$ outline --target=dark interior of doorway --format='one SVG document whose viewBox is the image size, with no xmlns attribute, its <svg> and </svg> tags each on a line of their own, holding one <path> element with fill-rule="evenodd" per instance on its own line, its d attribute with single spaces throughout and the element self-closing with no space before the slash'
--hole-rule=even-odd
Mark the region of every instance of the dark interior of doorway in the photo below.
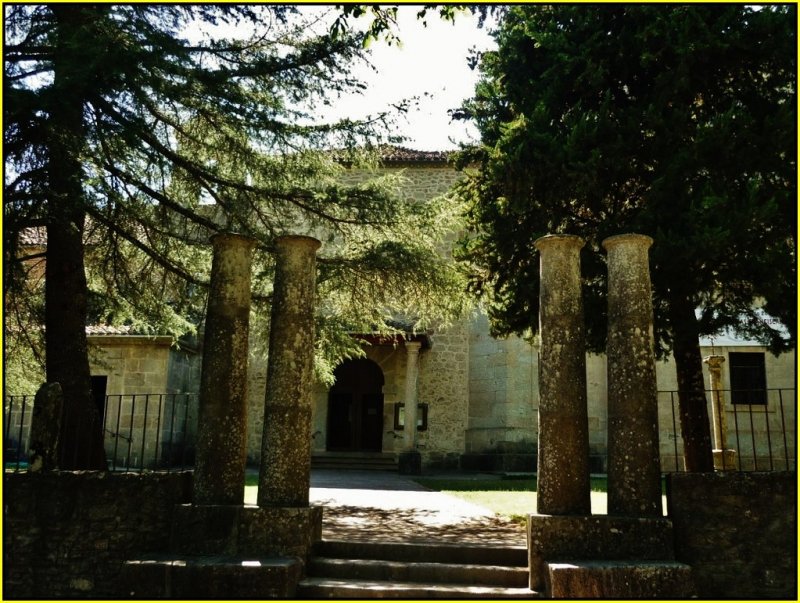
<svg viewBox="0 0 800 603">
<path fill-rule="evenodd" d="M 382 448 L 383 422 L 383 396 L 382 391 L 384 379 L 381 369 L 375 362 L 367 359 L 353 359 L 344 361 L 334 372 L 336 381 L 330 390 L 328 400 L 327 451 L 368 452 L 380 452 Z"/>
</svg>

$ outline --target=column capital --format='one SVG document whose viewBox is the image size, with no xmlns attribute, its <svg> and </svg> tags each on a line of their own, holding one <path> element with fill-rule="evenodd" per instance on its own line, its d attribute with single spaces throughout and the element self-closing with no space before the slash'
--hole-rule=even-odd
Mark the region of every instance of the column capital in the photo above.
<svg viewBox="0 0 800 603">
<path fill-rule="evenodd" d="M 421 347 L 421 342 L 415 341 L 405 341 L 404 344 L 408 354 L 419 354 Z"/>
<path fill-rule="evenodd" d="M 624 234 L 614 235 L 603 240 L 601 244 L 606 251 L 621 244 L 630 244 L 643 247 L 647 250 L 653 243 L 653 239 L 646 235 L 631 233 L 626 233 Z"/>
<path fill-rule="evenodd" d="M 709 369 L 715 369 L 720 370 L 722 365 L 725 361 L 725 357 L 721 355 L 709 355 L 703 359 L 703 362 L 709 366 Z"/>
<path fill-rule="evenodd" d="M 308 247 L 311 251 L 315 251 L 321 247 L 321 241 L 311 236 L 288 234 L 279 236 L 275 240 L 276 247 Z"/>
<path fill-rule="evenodd" d="M 257 245 L 258 241 L 251 236 L 229 231 L 221 231 L 212 235 L 209 239 L 212 245 L 228 244 L 229 245 L 236 245 L 249 248 L 253 248 Z"/>
<path fill-rule="evenodd" d="M 535 248 L 541 252 L 543 249 L 547 249 L 558 246 L 570 248 L 571 246 L 579 249 L 583 247 L 585 243 L 584 239 L 579 236 L 570 234 L 548 234 L 535 240 L 533 244 Z"/>
</svg>

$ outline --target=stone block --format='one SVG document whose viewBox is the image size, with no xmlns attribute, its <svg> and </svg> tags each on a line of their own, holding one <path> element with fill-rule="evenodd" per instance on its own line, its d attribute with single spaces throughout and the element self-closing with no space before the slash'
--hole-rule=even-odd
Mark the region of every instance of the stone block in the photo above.
<svg viewBox="0 0 800 603">
<path fill-rule="evenodd" d="M 306 556 L 315 542 L 321 539 L 322 507 L 258 507 L 250 505 L 180 505 L 176 508 L 170 550 L 189 555 Z"/>
<path fill-rule="evenodd" d="M 537 591 L 544 589 L 548 563 L 563 561 L 674 561 L 673 529 L 671 521 L 665 518 L 637 518 L 606 516 L 578 515 L 569 516 L 529 515 L 527 529 L 529 555 L 530 589 Z"/>
<path fill-rule="evenodd" d="M 285 599 L 294 598 L 298 582 L 302 576 L 303 564 L 298 558 L 245 558 L 164 556 L 159 558 L 129 560 L 124 564 L 120 582 L 123 596 L 134 599 L 182 599 L 187 600 L 230 599 Z"/>
<path fill-rule="evenodd" d="M 547 567 L 546 582 L 546 597 L 554 599 L 686 599 L 692 597 L 694 593 L 690 566 L 676 562 L 604 562 L 579 561 L 575 562 L 549 563 Z"/>
</svg>

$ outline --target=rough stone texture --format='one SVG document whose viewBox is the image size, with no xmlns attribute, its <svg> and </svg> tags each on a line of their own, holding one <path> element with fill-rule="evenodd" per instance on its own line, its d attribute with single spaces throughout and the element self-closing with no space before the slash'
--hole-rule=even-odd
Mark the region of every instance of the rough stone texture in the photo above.
<svg viewBox="0 0 800 603">
<path fill-rule="evenodd" d="M 404 393 L 404 407 L 405 413 L 404 420 L 403 449 L 404 453 L 417 453 L 418 400 L 419 354 L 422 343 L 410 341 L 404 344 L 407 357 Z"/>
<path fill-rule="evenodd" d="M 674 522 L 676 559 L 692 566 L 700 599 L 797 599 L 797 485 L 795 472 L 753 473 L 725 473 L 670 474 L 667 479 L 669 515 Z"/>
<path fill-rule="evenodd" d="M 524 450 L 528 453 L 535 453 L 537 444 L 538 379 L 539 353 L 538 346 L 519 338 L 494 339 L 489 334 L 489 324 L 487 315 L 481 312 L 470 322 L 469 339 L 469 420 L 466 435 L 465 449 L 467 454 L 498 454 L 501 450 Z"/>
<path fill-rule="evenodd" d="M 432 347 L 420 354 L 418 397 L 419 402 L 428 404 L 428 429 L 417 434 L 417 447 L 421 454 L 423 466 L 433 468 L 449 469 L 457 467 L 459 454 L 464 451 L 466 429 L 468 424 L 469 386 L 468 329 L 466 324 L 457 324 L 445 329 L 434 329 L 431 339 Z"/>
<path fill-rule="evenodd" d="M 302 577 L 303 564 L 299 558 L 269 558 L 257 557 L 248 559 L 220 557 L 204 557 L 196 558 L 172 555 L 153 559 L 131 560 L 126 563 L 124 575 L 125 593 L 126 598 L 140 599 L 225 600 L 250 599 L 260 600 L 269 599 L 289 599 L 295 597 L 298 583 Z"/>
<path fill-rule="evenodd" d="M 685 599 L 693 596 L 691 569 L 688 565 L 674 562 L 584 562 L 554 563 L 548 564 L 546 596 L 553 599 Z"/>
<path fill-rule="evenodd" d="M 264 408 L 264 426 L 258 496 L 258 505 L 264 507 L 307 506 L 309 502 L 312 398 L 314 383 L 313 371 L 316 252 L 320 245 L 319 241 L 310 237 L 296 236 L 284 236 L 276 240 L 276 271 L 272 304 L 267 380 Z"/>
<path fill-rule="evenodd" d="M 674 561 L 672 524 L 668 519 L 597 516 L 553 516 L 529 515 L 527 528 L 530 577 L 530 589 L 540 591 L 544 589 L 547 563 L 565 561 L 617 561 L 621 560 L 650 561 Z"/>
<path fill-rule="evenodd" d="M 61 428 L 61 419 L 63 403 L 63 392 L 59 383 L 45 383 L 38 390 L 35 397 L 30 430 L 30 450 L 29 454 L 31 471 L 53 470 L 57 467 L 59 433 Z"/>
<path fill-rule="evenodd" d="M 608 255 L 608 336 L 607 344 L 608 376 L 608 511 L 610 515 L 644 516 L 658 516 L 662 514 L 659 446 L 658 407 L 654 351 L 653 318 L 648 252 L 653 240 L 645 235 L 625 234 L 604 239 L 603 245 Z"/>
<path fill-rule="evenodd" d="M 250 301 L 250 278 L 252 254 L 256 242 L 252 239 L 228 233 L 215 235 L 212 239 L 213 251 L 210 287 L 205 325 L 204 350 L 201 378 L 200 405 L 194 487 L 194 503 L 199 504 L 237 504 L 242 502 L 245 481 L 246 439 L 247 367 Z"/>
<path fill-rule="evenodd" d="M 540 307 L 539 314 L 541 345 L 539 372 L 539 428 L 537 505 L 539 513 L 556 515 L 587 514 L 591 513 L 588 460 L 588 417 L 586 391 L 585 345 L 580 270 L 580 250 L 585 242 L 575 235 L 548 235 L 538 239 L 534 244 L 540 254 Z"/>
<path fill-rule="evenodd" d="M 61 472 L 5 474 L 3 482 L 4 514 L 3 537 L 3 594 L 6 599 L 118 598 L 127 596 L 120 589 L 120 573 L 125 560 L 142 551 L 167 551 L 173 510 L 176 504 L 189 502 L 191 495 L 191 473 L 151 474 L 111 474 L 103 472 Z"/>
<path fill-rule="evenodd" d="M 306 558 L 314 543 L 321 539 L 322 507 L 272 507 L 266 508 L 249 505 L 182 505 L 176 508 L 171 540 L 171 552 L 178 554 L 195 555 L 218 555 L 243 558 L 250 557 L 291 556 Z"/>
</svg>

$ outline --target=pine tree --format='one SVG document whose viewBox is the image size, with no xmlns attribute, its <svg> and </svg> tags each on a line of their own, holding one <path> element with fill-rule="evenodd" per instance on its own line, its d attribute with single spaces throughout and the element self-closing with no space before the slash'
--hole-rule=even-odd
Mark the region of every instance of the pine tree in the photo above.
<svg viewBox="0 0 800 603">
<path fill-rule="evenodd" d="M 538 309 L 538 257 L 531 243 L 540 235 L 556 232 L 578 234 L 589 240 L 582 257 L 589 348 L 602 351 L 605 342 L 604 297 L 605 263 L 598 244 L 608 235 L 635 231 L 654 237 L 651 257 L 658 355 L 672 352 L 676 362 L 686 463 L 689 470 L 712 471 L 711 445 L 698 338 L 727 328 L 760 339 L 776 353 L 793 347 L 796 335 L 796 152 L 796 56 L 795 7 L 786 6 L 604 6 L 554 5 L 510 8 L 495 32 L 498 48 L 480 57 L 481 79 L 472 98 L 455 115 L 477 123 L 482 144 L 462 152 L 461 163 L 478 162 L 481 170 L 461 186 L 460 195 L 469 202 L 470 235 L 463 242 L 460 256 L 472 265 L 471 289 L 486 294 L 494 331 L 499 334 L 536 332 Z M 764 312 L 777 318 L 792 335 L 788 340 L 779 325 L 771 324 Z"/>
<path fill-rule="evenodd" d="M 270 254 L 275 237 L 301 228 L 335 243 L 322 263 L 322 290 L 352 292 L 321 325 L 345 323 L 387 329 L 378 319 L 408 303 L 408 294 L 419 294 L 413 312 L 417 319 L 444 318 L 458 309 L 459 275 L 436 255 L 436 246 L 443 227 L 440 204 L 399 203 L 395 191 L 398 178 L 375 178 L 351 186 L 340 183 L 346 165 L 369 166 L 375 157 L 364 150 L 388 139 L 389 116 L 383 113 L 361 121 L 318 122 L 315 110 L 361 85 L 348 74 L 354 61 L 364 60 L 364 35 L 343 24 L 333 29 L 318 12 L 301 13 L 291 6 L 130 5 L 15 5 L 7 8 L 4 107 L 7 176 L 4 185 L 4 239 L 9 276 L 20 275 L 16 241 L 25 227 L 46 226 L 47 236 L 44 325 L 47 380 L 61 382 L 65 397 L 63 468 L 105 467 L 96 413 L 92 407 L 85 327 L 87 320 L 124 321 L 178 336 L 191 328 L 201 316 L 209 263 L 208 237 L 219 230 L 232 230 L 258 239 L 255 299 L 268 304 L 272 270 Z M 320 338 L 328 358 L 359 351 L 328 329 Z M 19 279 L 9 278 L 7 287 L 19 289 Z"/>
</svg>

